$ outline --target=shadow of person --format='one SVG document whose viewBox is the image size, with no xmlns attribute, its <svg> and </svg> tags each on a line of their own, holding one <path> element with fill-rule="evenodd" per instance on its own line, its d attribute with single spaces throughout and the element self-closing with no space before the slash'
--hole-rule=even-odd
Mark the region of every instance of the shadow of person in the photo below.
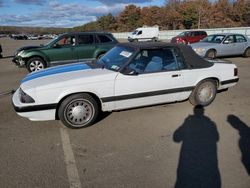
<svg viewBox="0 0 250 188">
<path fill-rule="evenodd" d="M 174 188 L 221 188 L 221 182 L 220 173 L 218 168 L 217 151 L 217 144 L 216 144 L 219 140 L 219 135 L 215 123 L 208 118 L 209 117 L 204 116 L 204 108 L 200 106 L 196 106 L 194 109 L 194 114 L 187 117 L 182 125 L 174 132 L 173 139 L 176 143 L 182 142 L 177 173 L 177 180 Z"/>
<path fill-rule="evenodd" d="M 227 121 L 231 124 L 233 128 L 237 129 L 239 132 L 240 137 L 239 142 L 239 147 L 241 151 L 242 155 L 242 157 L 241 159 L 244 166 L 245 167 L 248 174 L 249 176 L 250 174 L 250 128 L 236 116 L 232 115 L 229 115 Z"/>
</svg>

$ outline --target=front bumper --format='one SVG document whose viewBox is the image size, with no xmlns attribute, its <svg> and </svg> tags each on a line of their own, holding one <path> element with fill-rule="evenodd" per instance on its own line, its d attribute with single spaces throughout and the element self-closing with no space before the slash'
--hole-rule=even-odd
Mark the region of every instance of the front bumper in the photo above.
<svg viewBox="0 0 250 188">
<path fill-rule="evenodd" d="M 56 104 L 52 104 L 38 105 L 31 103 L 27 104 L 21 103 L 19 96 L 19 89 L 17 89 L 12 98 L 12 103 L 14 108 L 16 112 L 19 116 L 27 118 L 33 121 L 40 121 L 55 120 L 56 118 Z"/>
<path fill-rule="evenodd" d="M 25 62 L 23 58 L 19 56 L 14 56 L 14 59 L 13 57 L 12 61 L 16 66 L 20 67 L 24 67 L 25 66 Z"/>
</svg>

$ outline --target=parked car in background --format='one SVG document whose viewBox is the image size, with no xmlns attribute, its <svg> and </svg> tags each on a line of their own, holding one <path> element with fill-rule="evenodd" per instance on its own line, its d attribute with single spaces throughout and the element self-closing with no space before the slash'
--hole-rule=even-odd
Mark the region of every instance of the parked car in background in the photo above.
<svg viewBox="0 0 250 188">
<path fill-rule="evenodd" d="M 171 43 L 174 43 L 189 44 L 198 42 L 207 36 L 207 33 L 204 31 L 187 31 L 180 33 L 180 34 L 175 37 L 174 36 L 171 40 Z"/>
<path fill-rule="evenodd" d="M 0 58 L 2 58 L 2 47 L 0 43 Z"/>
<path fill-rule="evenodd" d="M 134 31 L 128 36 L 128 41 L 130 42 L 147 41 L 158 41 L 159 37 L 159 27 L 141 27 L 143 28 L 138 28 Z"/>
<path fill-rule="evenodd" d="M 20 35 L 12 35 L 11 38 L 13 38 L 15 40 L 26 40 L 29 38 L 25 35 L 18 34 Z"/>
<path fill-rule="evenodd" d="M 14 94 L 12 100 L 15 110 L 19 115 L 35 121 L 60 119 L 65 125 L 71 128 L 79 128 L 88 126 L 94 123 L 101 111 L 112 111 L 179 101 L 189 99 L 192 104 L 206 106 L 210 104 L 216 97 L 217 91 L 221 91 L 233 86 L 239 81 L 237 68 L 234 64 L 215 61 L 210 62 L 200 57 L 187 45 L 180 45 L 156 42 L 149 43 L 139 42 L 137 43 L 127 43 L 119 44 L 94 63 L 78 63 L 70 65 L 60 66 L 43 70 L 27 75 L 21 82 L 21 84 Z"/>
<path fill-rule="evenodd" d="M 250 57 L 250 39 L 246 36 L 241 34 L 227 33 L 219 33 L 221 34 L 216 34 L 210 35 L 205 38 L 201 41 L 197 43 L 191 45 L 195 52 L 202 57 L 213 58 L 223 56 L 242 55 L 245 57 Z"/>
<path fill-rule="evenodd" d="M 20 67 L 25 67 L 31 72 L 37 71 L 44 68 L 52 66 L 78 62 L 80 61 L 97 59 L 104 55 L 104 54 L 118 43 L 111 33 L 101 32 L 82 32 L 80 33 L 67 33 L 59 36 L 51 41 L 47 44 L 43 46 L 29 46 L 23 47 L 17 50 L 14 55 L 13 62 Z"/>
</svg>

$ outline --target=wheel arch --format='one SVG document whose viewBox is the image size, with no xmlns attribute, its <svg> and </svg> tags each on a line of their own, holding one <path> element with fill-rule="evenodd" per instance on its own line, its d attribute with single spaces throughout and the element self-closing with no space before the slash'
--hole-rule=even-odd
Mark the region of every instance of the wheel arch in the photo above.
<svg viewBox="0 0 250 188">
<path fill-rule="evenodd" d="M 208 80 L 211 80 L 216 82 L 217 89 L 218 89 L 220 85 L 220 81 L 218 77 L 207 77 L 205 78 L 204 78 L 200 80 L 196 83 L 194 87 L 196 87 L 201 83 Z"/>
<path fill-rule="evenodd" d="M 32 58 L 41 58 L 45 63 L 48 68 L 49 64 L 49 63 L 47 58 L 42 55 L 38 54 L 34 54 L 30 56 L 25 58 L 26 59 L 25 64 L 27 67 L 27 62 Z"/>
<path fill-rule="evenodd" d="M 97 103 L 100 110 L 102 110 L 102 102 L 100 98 L 95 94 L 91 92 L 75 92 L 77 93 L 72 93 L 64 96 L 64 97 L 60 99 L 56 106 L 56 110 L 55 117 L 56 120 L 59 120 L 58 112 L 59 108 L 60 107 L 62 102 L 67 98 L 70 96 L 77 94 L 88 94 L 94 98 L 94 99 Z"/>
<path fill-rule="evenodd" d="M 102 49 L 104 50 L 99 50 L 95 52 L 95 56 L 96 60 L 100 55 L 107 53 L 108 50 L 106 50 Z"/>
</svg>

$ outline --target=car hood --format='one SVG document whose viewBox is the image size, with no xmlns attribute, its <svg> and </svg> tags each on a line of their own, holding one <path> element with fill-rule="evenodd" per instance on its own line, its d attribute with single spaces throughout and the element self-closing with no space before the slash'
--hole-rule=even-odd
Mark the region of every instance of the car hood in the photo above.
<svg viewBox="0 0 250 188">
<path fill-rule="evenodd" d="M 26 46 L 22 47 L 17 50 L 16 49 L 15 55 L 24 50 L 29 50 L 41 48 L 40 49 L 44 48 L 44 46 L 39 45 L 41 46 Z"/>
<path fill-rule="evenodd" d="M 86 63 L 75 63 L 77 64 L 73 64 L 67 65 L 54 67 L 39 71 L 30 74 L 25 77 L 21 82 L 21 87 L 24 89 L 39 88 L 46 88 L 46 89 L 50 88 L 65 87 L 80 84 L 109 80 L 114 79 L 114 78 L 117 74 L 117 72 L 111 71 L 111 70 L 93 67 Z"/>
<path fill-rule="evenodd" d="M 194 49 L 195 48 L 208 48 L 209 46 L 209 48 L 217 46 L 219 44 L 215 43 L 201 42 L 197 42 L 199 43 L 194 43 L 189 45 Z"/>
</svg>

